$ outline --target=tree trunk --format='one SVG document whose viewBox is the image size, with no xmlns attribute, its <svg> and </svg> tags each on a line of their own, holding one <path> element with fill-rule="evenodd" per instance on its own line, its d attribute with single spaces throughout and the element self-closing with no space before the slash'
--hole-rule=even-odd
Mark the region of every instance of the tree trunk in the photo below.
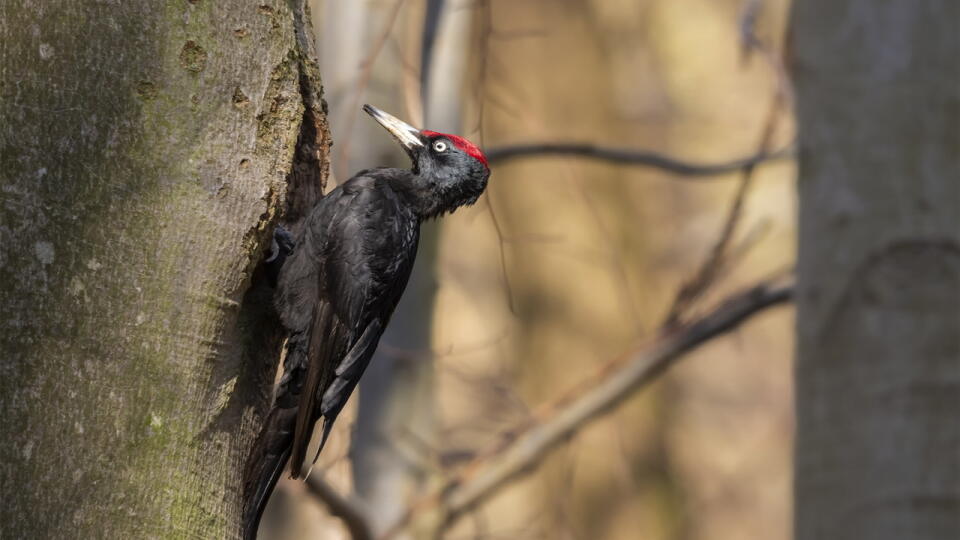
<svg viewBox="0 0 960 540">
<path fill-rule="evenodd" d="M 0 301 L 0 489 L 0 537 L 13 538 L 100 538 L 235 537 L 239 530 L 241 467 L 269 397 L 280 341 L 259 267 L 275 218 L 287 207 L 287 217 L 295 220 L 317 196 L 325 173 L 328 141 L 307 11 L 298 1 L 187 1 L 179 2 L 5 2 L 0 9 Z"/>
<path fill-rule="evenodd" d="M 956 2 L 899 0 L 886 2 L 813 0 L 794 4 L 792 16 L 793 60 L 800 129 L 800 238 L 798 298 L 797 423 L 795 479 L 795 539 L 960 539 L 960 286 L 960 153 L 960 76 L 957 23 L 960 18 Z"/>
</svg>

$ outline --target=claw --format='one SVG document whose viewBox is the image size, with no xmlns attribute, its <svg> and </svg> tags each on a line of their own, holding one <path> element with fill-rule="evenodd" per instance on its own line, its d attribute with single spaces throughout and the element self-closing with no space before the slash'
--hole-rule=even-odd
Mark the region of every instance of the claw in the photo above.
<svg viewBox="0 0 960 540">
<path fill-rule="evenodd" d="M 292 234 L 280 225 L 277 225 L 274 231 L 269 254 L 265 261 L 270 282 L 272 286 L 276 286 L 280 271 L 285 261 L 293 252 L 295 245 L 294 239 Z"/>
</svg>

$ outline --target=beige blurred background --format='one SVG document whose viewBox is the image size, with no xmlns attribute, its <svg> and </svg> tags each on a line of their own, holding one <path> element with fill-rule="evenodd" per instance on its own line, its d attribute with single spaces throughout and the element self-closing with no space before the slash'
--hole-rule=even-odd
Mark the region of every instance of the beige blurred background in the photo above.
<svg viewBox="0 0 960 540">
<path fill-rule="evenodd" d="M 446 218 L 427 231 L 418 276 L 393 324 L 419 328 L 423 344 L 387 334 L 380 351 L 414 376 L 400 405 L 389 404 L 392 457 L 401 456 L 406 485 L 387 498 L 402 507 L 440 471 L 457 465 L 529 414 L 530 409 L 559 395 L 658 329 L 679 286 L 695 272 L 718 236 L 737 185 L 738 174 L 691 178 L 649 169 L 553 155 L 495 163 L 488 191 L 478 204 Z M 426 1 L 313 0 L 312 7 L 334 139 L 334 174 L 341 179 L 363 167 L 402 164 L 402 152 L 358 110 L 367 101 L 434 130 L 458 132 L 487 148 L 531 142 L 579 142 L 656 151 L 696 163 L 722 162 L 755 154 L 777 80 L 759 56 L 744 59 L 740 33 L 745 2 L 741 0 L 448 0 L 444 5 L 423 101 L 420 72 Z M 773 540 L 790 538 L 791 382 L 792 310 L 780 308 L 707 345 L 550 454 L 532 474 L 512 484 L 445 534 L 449 538 Z M 708 294 L 712 300 L 790 265 L 795 251 L 793 164 L 788 160 L 759 166 L 735 240 L 760 238 Z M 272 539 L 349 538 L 343 526 L 303 484 L 284 480 L 270 503 L 262 534 Z M 350 439 L 361 440 L 354 396 L 314 472 L 352 499 L 357 479 Z M 766 0 L 757 13 L 756 34 L 768 47 L 779 50 L 788 3 Z M 772 147 L 783 148 L 794 138 L 791 118 L 779 118 Z M 370 392 L 366 377 L 359 393 Z"/>
</svg>

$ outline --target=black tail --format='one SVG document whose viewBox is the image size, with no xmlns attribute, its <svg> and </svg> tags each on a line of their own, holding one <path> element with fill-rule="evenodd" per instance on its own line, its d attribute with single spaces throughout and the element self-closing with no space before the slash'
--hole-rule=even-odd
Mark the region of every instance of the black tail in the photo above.
<svg viewBox="0 0 960 540">
<path fill-rule="evenodd" d="M 284 368 L 285 373 L 277 391 L 276 399 L 266 418 L 247 459 L 244 470 L 242 531 L 244 540 L 255 540 L 262 515 L 271 494 L 289 458 L 293 438 L 301 381 L 300 372 L 304 371 L 303 361 L 291 362 L 289 353 Z M 278 224 L 274 231 L 273 240 L 268 258 L 264 262 L 270 284 L 276 287 L 279 274 L 287 258 L 293 253 L 295 245 L 293 236 Z"/>
<path fill-rule="evenodd" d="M 271 493 L 284 469 L 290 455 L 296 416 L 296 408 L 280 408 L 275 405 L 269 414 L 247 460 L 245 471 L 243 525 L 243 540 L 256 540 L 260 521 Z"/>
</svg>

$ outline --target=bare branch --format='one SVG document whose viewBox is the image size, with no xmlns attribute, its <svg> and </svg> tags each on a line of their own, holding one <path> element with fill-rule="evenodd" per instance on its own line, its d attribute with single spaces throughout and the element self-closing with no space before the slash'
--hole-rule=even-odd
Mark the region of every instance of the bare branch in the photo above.
<svg viewBox="0 0 960 540">
<path fill-rule="evenodd" d="M 680 287 L 663 325 L 668 328 L 681 324 L 682 319 L 688 316 L 691 309 L 724 272 L 732 260 L 730 248 L 735 233 L 742 216 L 746 198 L 752 186 L 757 162 L 743 166 L 737 190 L 728 210 L 726 219 L 719 235 L 708 255 L 701 264 L 697 272 Z M 769 109 L 758 139 L 758 155 L 764 155 L 769 151 L 781 117 L 791 97 L 787 78 L 781 62 L 753 33 L 753 25 L 760 5 L 758 1 L 752 1 L 748 6 L 741 29 L 745 51 L 757 51 L 762 54 L 774 76 L 774 90 Z"/>
<path fill-rule="evenodd" d="M 321 474 L 307 475 L 305 482 L 308 492 L 317 497 L 327 508 L 330 514 L 342 520 L 347 528 L 353 540 L 371 540 L 375 538 L 372 527 L 364 509 L 356 501 L 349 499 L 338 493 L 336 489 L 323 479 Z"/>
<path fill-rule="evenodd" d="M 686 354 L 706 342 L 737 327 L 754 315 L 768 308 L 789 301 L 793 293 L 793 283 L 780 284 L 766 280 L 747 290 L 730 296 L 709 313 L 690 323 L 662 334 L 651 343 L 634 350 L 604 367 L 578 390 L 540 408 L 532 416 L 530 422 L 507 432 L 504 438 L 487 451 L 483 452 L 439 489 L 414 505 L 407 513 L 385 536 L 389 537 L 399 532 L 421 514 L 440 514 L 438 523 L 448 527 L 466 512 L 480 504 L 511 481 L 535 469 L 549 451 L 589 423 L 615 407 L 628 397 L 651 382 L 667 368 Z"/>
<path fill-rule="evenodd" d="M 744 167 L 738 187 L 727 213 L 721 232 L 710 251 L 695 274 L 680 287 L 663 325 L 668 328 L 679 325 L 683 317 L 687 316 L 691 308 L 696 302 L 704 294 L 723 272 L 730 262 L 729 248 L 742 215 L 745 202 L 753 181 L 756 163 Z M 761 155 L 765 152 L 774 131 L 782 106 L 781 93 L 777 92 L 765 123 L 759 145 Z"/>
<path fill-rule="evenodd" d="M 599 160 L 618 164 L 642 166 L 660 169 L 680 176 L 693 178 L 711 176 L 740 171 L 764 163 L 793 157 L 793 148 L 789 147 L 773 152 L 762 152 L 755 155 L 726 162 L 707 164 L 693 163 L 652 151 L 646 150 L 604 147 L 588 143 L 530 143 L 495 147 L 485 150 L 489 163 L 502 163 L 516 158 L 554 155 L 573 156 Z"/>
</svg>

